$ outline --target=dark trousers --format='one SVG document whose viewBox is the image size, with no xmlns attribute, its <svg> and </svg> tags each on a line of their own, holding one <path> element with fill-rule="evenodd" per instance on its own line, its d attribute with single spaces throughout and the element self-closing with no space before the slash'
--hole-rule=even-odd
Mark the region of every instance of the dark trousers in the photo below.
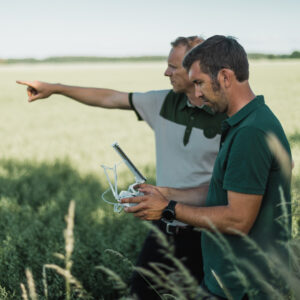
<svg viewBox="0 0 300 300">
<path fill-rule="evenodd" d="M 201 248 L 201 232 L 194 230 L 184 230 L 175 235 L 167 236 L 169 243 L 175 247 L 175 257 L 181 260 L 185 266 L 200 285 L 203 279 L 203 268 Z M 160 244 L 158 241 L 155 233 L 151 231 L 145 241 L 137 262 L 137 266 L 155 272 L 149 265 L 150 262 L 161 263 L 167 266 L 173 266 L 172 262 L 166 258 L 164 253 L 161 252 L 162 249 L 166 251 Z M 137 299 L 144 300 L 150 300 L 161 299 L 157 292 L 151 286 L 152 282 L 151 279 L 146 277 L 147 281 L 137 272 L 134 271 L 131 282 L 131 294 L 136 295 Z M 166 268 L 163 268 L 164 272 L 168 272 Z"/>
</svg>

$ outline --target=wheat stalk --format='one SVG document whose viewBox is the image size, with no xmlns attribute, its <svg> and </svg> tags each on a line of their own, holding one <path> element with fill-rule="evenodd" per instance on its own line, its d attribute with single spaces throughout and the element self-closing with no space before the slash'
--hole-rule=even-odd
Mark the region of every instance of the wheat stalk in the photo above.
<svg viewBox="0 0 300 300">
<path fill-rule="evenodd" d="M 64 229 L 65 247 L 65 266 L 66 270 L 65 274 L 66 290 L 66 300 L 70 300 L 71 296 L 71 290 L 70 285 L 72 262 L 71 258 L 74 247 L 74 237 L 73 233 L 74 227 L 75 205 L 75 203 L 72 199 L 69 206 L 68 213 L 65 217 L 65 222 L 66 220 L 67 226 L 65 230 Z"/>
<path fill-rule="evenodd" d="M 22 292 L 22 296 L 23 300 L 28 300 L 28 296 L 27 291 L 23 283 L 20 284 L 20 285 Z"/>
<path fill-rule="evenodd" d="M 28 287 L 29 291 L 29 293 L 31 300 L 37 300 L 38 298 L 36 292 L 35 286 L 33 278 L 32 273 L 29 269 L 26 269 L 25 272 L 27 280 Z"/>
</svg>

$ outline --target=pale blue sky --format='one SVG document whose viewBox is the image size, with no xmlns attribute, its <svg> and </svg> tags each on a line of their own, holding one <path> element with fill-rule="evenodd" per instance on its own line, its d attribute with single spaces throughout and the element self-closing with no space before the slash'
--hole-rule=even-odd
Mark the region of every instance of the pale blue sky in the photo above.
<svg viewBox="0 0 300 300">
<path fill-rule="evenodd" d="M 215 34 L 231 35 L 236 37 L 248 52 L 281 53 L 289 53 L 295 50 L 300 50 L 300 0 L 213 0 L 209 1 L 195 0 L 112 0 L 108 1 L 96 0 L 0 0 L 0 58 L 17 57 L 34 57 L 41 58 L 49 56 L 64 55 L 126 56 L 131 55 L 168 55 L 170 41 L 181 35 L 202 35 L 206 38 Z"/>
</svg>

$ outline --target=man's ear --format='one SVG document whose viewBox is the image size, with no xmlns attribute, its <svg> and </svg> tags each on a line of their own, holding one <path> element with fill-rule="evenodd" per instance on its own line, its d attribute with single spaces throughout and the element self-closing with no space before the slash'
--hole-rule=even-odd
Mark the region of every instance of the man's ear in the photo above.
<svg viewBox="0 0 300 300">
<path fill-rule="evenodd" d="M 220 70 L 218 74 L 218 80 L 221 86 L 225 88 L 229 88 L 230 87 L 235 76 L 233 71 L 229 69 L 225 68 L 224 68 Z"/>
</svg>

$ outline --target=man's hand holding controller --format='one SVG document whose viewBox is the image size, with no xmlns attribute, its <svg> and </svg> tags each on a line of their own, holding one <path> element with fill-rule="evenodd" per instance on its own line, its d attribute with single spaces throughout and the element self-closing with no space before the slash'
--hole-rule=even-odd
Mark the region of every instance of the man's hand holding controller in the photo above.
<svg viewBox="0 0 300 300">
<path fill-rule="evenodd" d="M 134 189 L 138 191 L 142 195 L 126 198 L 120 199 L 120 203 L 124 204 L 124 210 L 129 213 L 133 213 L 135 217 L 137 217 L 143 220 L 158 220 L 161 218 L 162 212 L 165 209 L 169 202 L 164 195 L 160 192 L 160 188 L 147 184 L 139 184 L 134 186 Z"/>
</svg>

